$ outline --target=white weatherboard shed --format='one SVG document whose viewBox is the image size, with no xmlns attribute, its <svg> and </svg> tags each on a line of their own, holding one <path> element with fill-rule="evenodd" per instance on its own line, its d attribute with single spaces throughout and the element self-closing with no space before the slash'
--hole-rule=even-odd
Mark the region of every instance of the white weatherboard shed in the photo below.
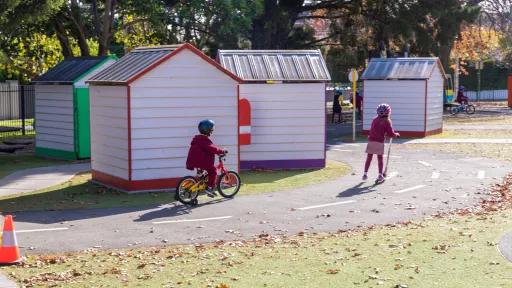
<svg viewBox="0 0 512 288">
<path fill-rule="evenodd" d="M 229 149 L 226 165 L 228 169 L 237 171 L 239 162 L 238 143 L 238 85 L 241 79 L 225 69 L 190 44 L 182 45 L 138 48 L 123 57 L 116 63 L 90 79 L 91 109 L 91 131 L 93 180 L 126 191 L 143 191 L 175 188 L 181 177 L 192 173 L 185 168 L 190 143 L 194 135 L 198 134 L 197 125 L 202 119 L 212 119 L 217 123 L 213 138 L 214 144 Z"/>
<path fill-rule="evenodd" d="M 441 63 L 438 58 L 373 58 L 362 75 L 363 85 L 363 132 L 368 133 L 371 127 L 372 120 L 376 115 L 376 109 L 379 104 L 386 103 L 392 107 L 391 117 L 394 129 L 403 136 L 412 137 L 424 137 L 430 135 L 442 133 L 443 121 L 443 94 L 445 74 Z"/>
<path fill-rule="evenodd" d="M 90 157 L 90 139 L 89 88 L 84 82 L 116 61 L 117 57 L 112 55 L 111 56 L 89 57 L 77 57 L 67 58 L 45 73 L 32 81 L 35 86 L 35 102 L 36 147 L 35 151 L 37 155 L 42 156 L 70 159 L 84 159 Z"/>
<path fill-rule="evenodd" d="M 326 161 L 325 151 L 326 127 L 325 83 L 330 81 L 330 76 L 322 56 L 319 50 L 220 50 L 217 57 L 222 66 L 245 81 L 240 86 L 240 97 L 249 100 L 251 107 L 251 143 L 240 147 L 240 169 L 252 169 L 256 168 L 271 169 L 286 169 L 319 168 L 325 167 Z"/>
</svg>

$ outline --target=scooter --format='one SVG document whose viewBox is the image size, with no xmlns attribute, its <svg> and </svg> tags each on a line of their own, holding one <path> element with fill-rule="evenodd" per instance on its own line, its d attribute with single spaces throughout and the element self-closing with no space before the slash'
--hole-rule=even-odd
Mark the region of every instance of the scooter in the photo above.
<svg viewBox="0 0 512 288">
<path fill-rule="evenodd" d="M 393 140 L 393 139 L 391 136 L 389 142 L 388 146 L 387 157 L 385 167 L 383 174 L 384 178 L 388 177 L 387 176 L 388 167 L 390 156 L 391 148 Z M 377 185 L 382 183 L 385 182 L 385 178 L 384 180 L 375 180 L 375 184 Z"/>
</svg>

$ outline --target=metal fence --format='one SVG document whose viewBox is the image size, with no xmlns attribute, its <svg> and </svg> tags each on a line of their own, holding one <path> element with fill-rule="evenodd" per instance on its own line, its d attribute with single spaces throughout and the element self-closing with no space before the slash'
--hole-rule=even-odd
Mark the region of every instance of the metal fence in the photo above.
<svg viewBox="0 0 512 288">
<path fill-rule="evenodd" d="M 468 98 L 472 101 L 504 101 L 508 99 L 508 90 L 481 90 L 479 95 L 477 91 L 468 91 L 465 93 Z"/>
<path fill-rule="evenodd" d="M 34 125 L 35 107 L 35 99 L 34 86 L 28 85 L 13 85 L 9 83 L 0 83 L 0 137 L 26 135 L 30 135 L 35 133 Z"/>
</svg>

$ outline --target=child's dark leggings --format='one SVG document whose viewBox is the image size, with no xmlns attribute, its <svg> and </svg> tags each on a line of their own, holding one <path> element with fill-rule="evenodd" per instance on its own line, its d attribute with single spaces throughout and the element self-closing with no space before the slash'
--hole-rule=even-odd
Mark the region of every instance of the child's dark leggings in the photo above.
<svg viewBox="0 0 512 288">
<path fill-rule="evenodd" d="M 366 174 L 368 172 L 371 162 L 373 158 L 373 154 L 367 154 L 367 157 L 364 170 Z M 383 155 L 377 155 L 378 161 L 378 166 L 379 174 L 382 174 L 383 170 Z"/>
<path fill-rule="evenodd" d="M 208 187 L 213 188 L 217 187 L 216 186 L 217 174 L 217 169 L 213 166 L 208 169 L 204 169 L 207 171 L 208 175 Z"/>
</svg>

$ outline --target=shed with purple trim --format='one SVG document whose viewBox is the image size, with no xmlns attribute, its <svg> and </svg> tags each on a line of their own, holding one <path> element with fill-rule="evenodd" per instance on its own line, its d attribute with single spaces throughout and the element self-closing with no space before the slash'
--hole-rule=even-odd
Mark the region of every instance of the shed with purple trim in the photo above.
<svg viewBox="0 0 512 288">
<path fill-rule="evenodd" d="M 325 83 L 330 81 L 330 76 L 320 50 L 220 50 L 217 59 L 222 66 L 245 81 L 240 86 L 240 98 L 248 99 L 251 104 L 251 145 L 240 146 L 240 169 L 252 169 L 256 168 L 275 169 L 324 168 L 326 163 L 325 148 Z"/>
</svg>

